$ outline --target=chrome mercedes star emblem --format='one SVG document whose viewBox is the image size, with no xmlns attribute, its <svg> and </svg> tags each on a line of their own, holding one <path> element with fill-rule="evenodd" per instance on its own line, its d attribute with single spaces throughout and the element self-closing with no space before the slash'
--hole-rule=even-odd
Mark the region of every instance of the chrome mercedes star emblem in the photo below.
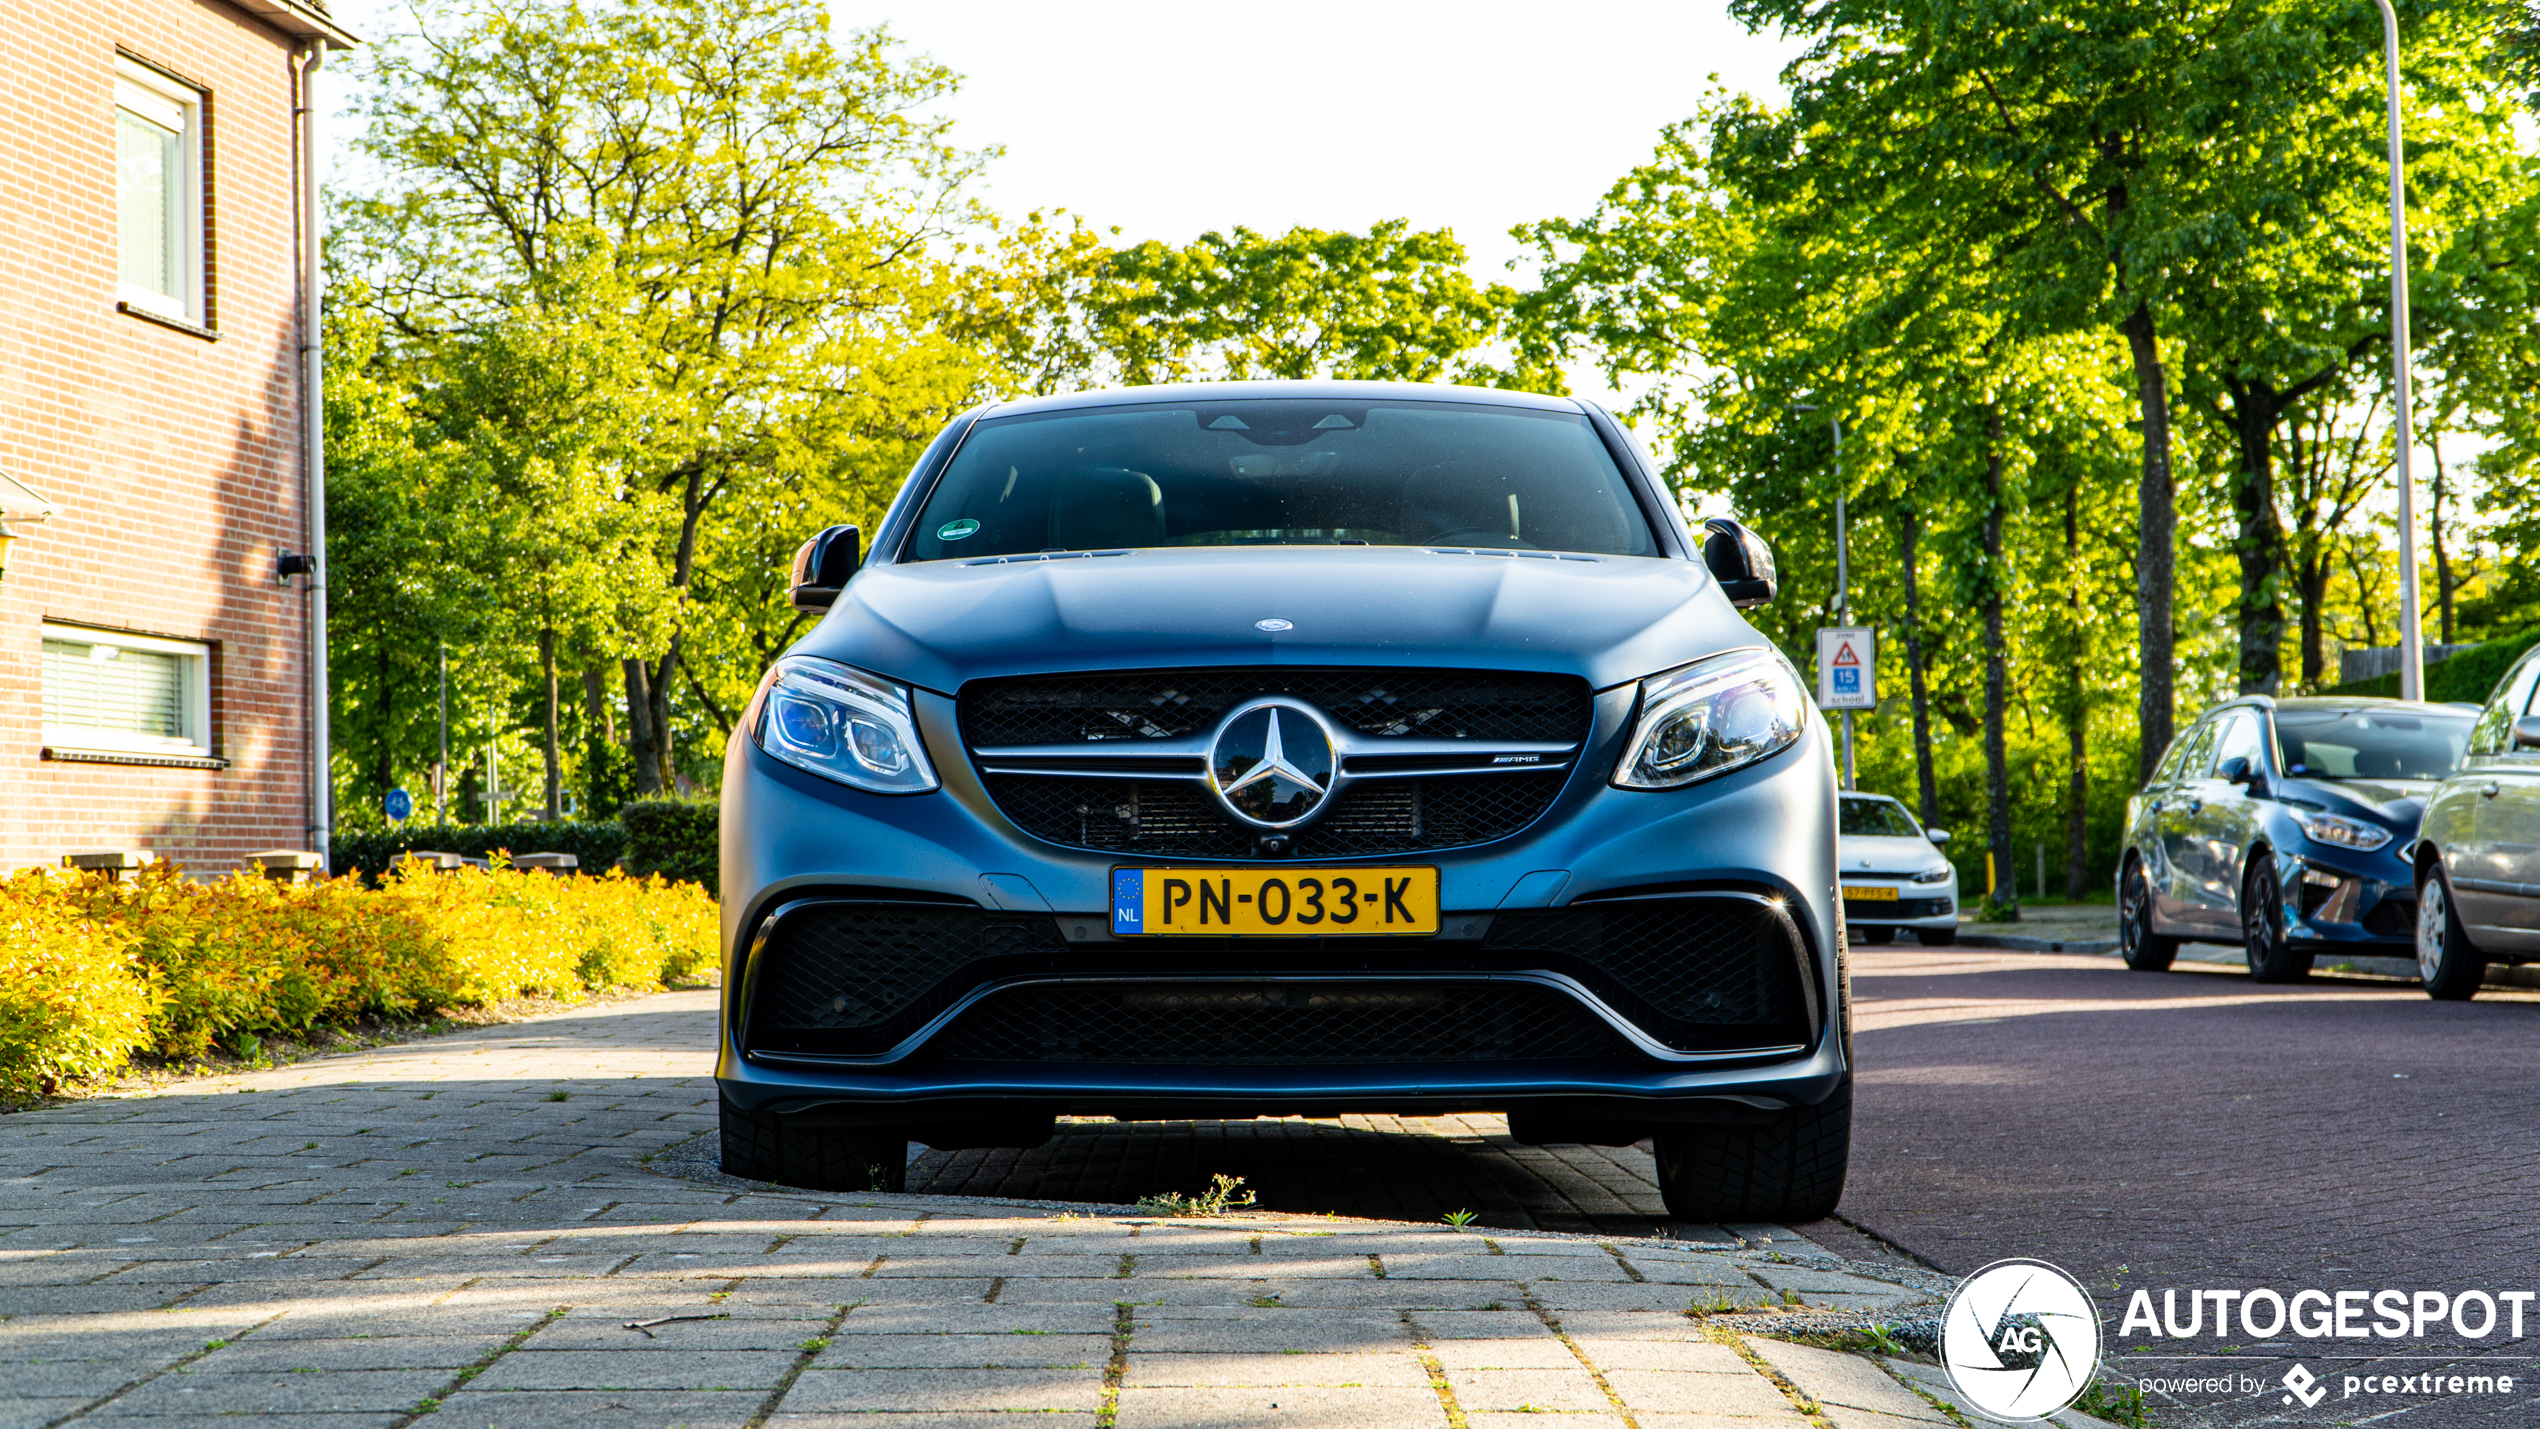
<svg viewBox="0 0 2540 1429">
<path fill-rule="evenodd" d="M 1285 632 L 1294 628 L 1292 621 L 1283 618 L 1271 617 L 1255 621 L 1256 628 L 1267 633 Z"/>
<path fill-rule="evenodd" d="M 1272 700 L 1240 708 L 1220 725 L 1210 749 L 1209 772 L 1211 786 L 1230 813 L 1245 824 L 1272 829 L 1294 827 L 1312 817 L 1324 802 L 1334 776 L 1332 740 L 1317 716 L 1303 706 Z"/>
</svg>

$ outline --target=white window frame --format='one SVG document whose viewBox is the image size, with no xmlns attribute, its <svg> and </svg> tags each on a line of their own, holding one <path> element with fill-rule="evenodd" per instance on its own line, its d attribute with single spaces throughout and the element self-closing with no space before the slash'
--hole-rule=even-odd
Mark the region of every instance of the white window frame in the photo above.
<svg viewBox="0 0 2540 1429">
<path fill-rule="evenodd" d="M 86 627 L 43 621 L 40 638 L 175 656 L 183 662 L 183 695 L 184 734 L 176 738 L 50 724 L 41 727 L 45 747 L 71 750 L 197 758 L 211 758 L 209 644 Z"/>
<path fill-rule="evenodd" d="M 176 179 L 179 220 L 177 225 L 179 292 L 173 296 L 123 282 L 118 274 L 118 297 L 127 306 L 199 326 L 205 324 L 206 304 L 204 299 L 206 187 L 203 160 L 204 94 L 130 58 L 118 55 L 115 72 L 115 109 L 178 130 L 180 163 Z M 118 167 L 116 196 L 120 246 L 121 175 Z"/>
</svg>

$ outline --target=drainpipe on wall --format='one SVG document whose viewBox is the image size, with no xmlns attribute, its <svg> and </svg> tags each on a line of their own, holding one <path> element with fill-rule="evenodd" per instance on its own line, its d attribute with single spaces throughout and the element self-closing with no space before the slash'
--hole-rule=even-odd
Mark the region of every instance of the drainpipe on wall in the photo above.
<svg viewBox="0 0 2540 1429">
<path fill-rule="evenodd" d="M 302 221 L 301 294 L 304 413 L 304 503 L 309 573 L 305 588 L 308 653 L 308 847 L 321 856 L 321 869 L 331 871 L 331 767 L 326 589 L 327 553 L 325 492 L 322 323 L 322 135 L 316 83 L 329 45 L 322 38 L 310 41 L 301 66 Z"/>
</svg>

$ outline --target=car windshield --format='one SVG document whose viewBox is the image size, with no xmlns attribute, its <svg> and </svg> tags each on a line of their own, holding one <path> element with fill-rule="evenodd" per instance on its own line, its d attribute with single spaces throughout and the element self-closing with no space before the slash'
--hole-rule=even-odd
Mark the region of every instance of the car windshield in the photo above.
<svg viewBox="0 0 2540 1429">
<path fill-rule="evenodd" d="M 2353 709 L 2328 711 L 2278 710 L 2275 723 L 2286 774 L 2313 779 L 2440 780 L 2452 770 L 2462 756 L 2473 721 L 2471 716 L 2414 709 Z"/>
<path fill-rule="evenodd" d="M 1922 833 L 1902 806 L 1888 799 L 1845 797 L 1840 802 L 1840 834 L 1848 836 L 1920 838 Z"/>
<path fill-rule="evenodd" d="M 1633 556 L 1654 554 L 1654 538 L 1615 461 L 1584 414 L 1495 405 L 1391 401 L 1279 399 L 1126 405 L 984 420 L 970 433 L 918 517 L 908 559 L 941 560 L 1066 550 L 1231 545 L 1417 545 Z"/>
</svg>

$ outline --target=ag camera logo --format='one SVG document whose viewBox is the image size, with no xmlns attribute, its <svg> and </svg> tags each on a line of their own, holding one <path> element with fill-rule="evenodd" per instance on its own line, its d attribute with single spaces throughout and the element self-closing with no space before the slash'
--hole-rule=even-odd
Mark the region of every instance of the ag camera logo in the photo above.
<svg viewBox="0 0 2540 1429">
<path fill-rule="evenodd" d="M 2075 1278 L 2045 1261 L 2011 1259 L 1985 1266 L 1960 1284 L 1946 1307 L 1939 1342 L 1939 1355 L 1954 1387 L 1976 1410 L 2003 1421 L 2038 1421 L 2071 1405 L 2091 1382 L 2100 1362 L 2101 1322 L 2094 1302 Z"/>
</svg>

